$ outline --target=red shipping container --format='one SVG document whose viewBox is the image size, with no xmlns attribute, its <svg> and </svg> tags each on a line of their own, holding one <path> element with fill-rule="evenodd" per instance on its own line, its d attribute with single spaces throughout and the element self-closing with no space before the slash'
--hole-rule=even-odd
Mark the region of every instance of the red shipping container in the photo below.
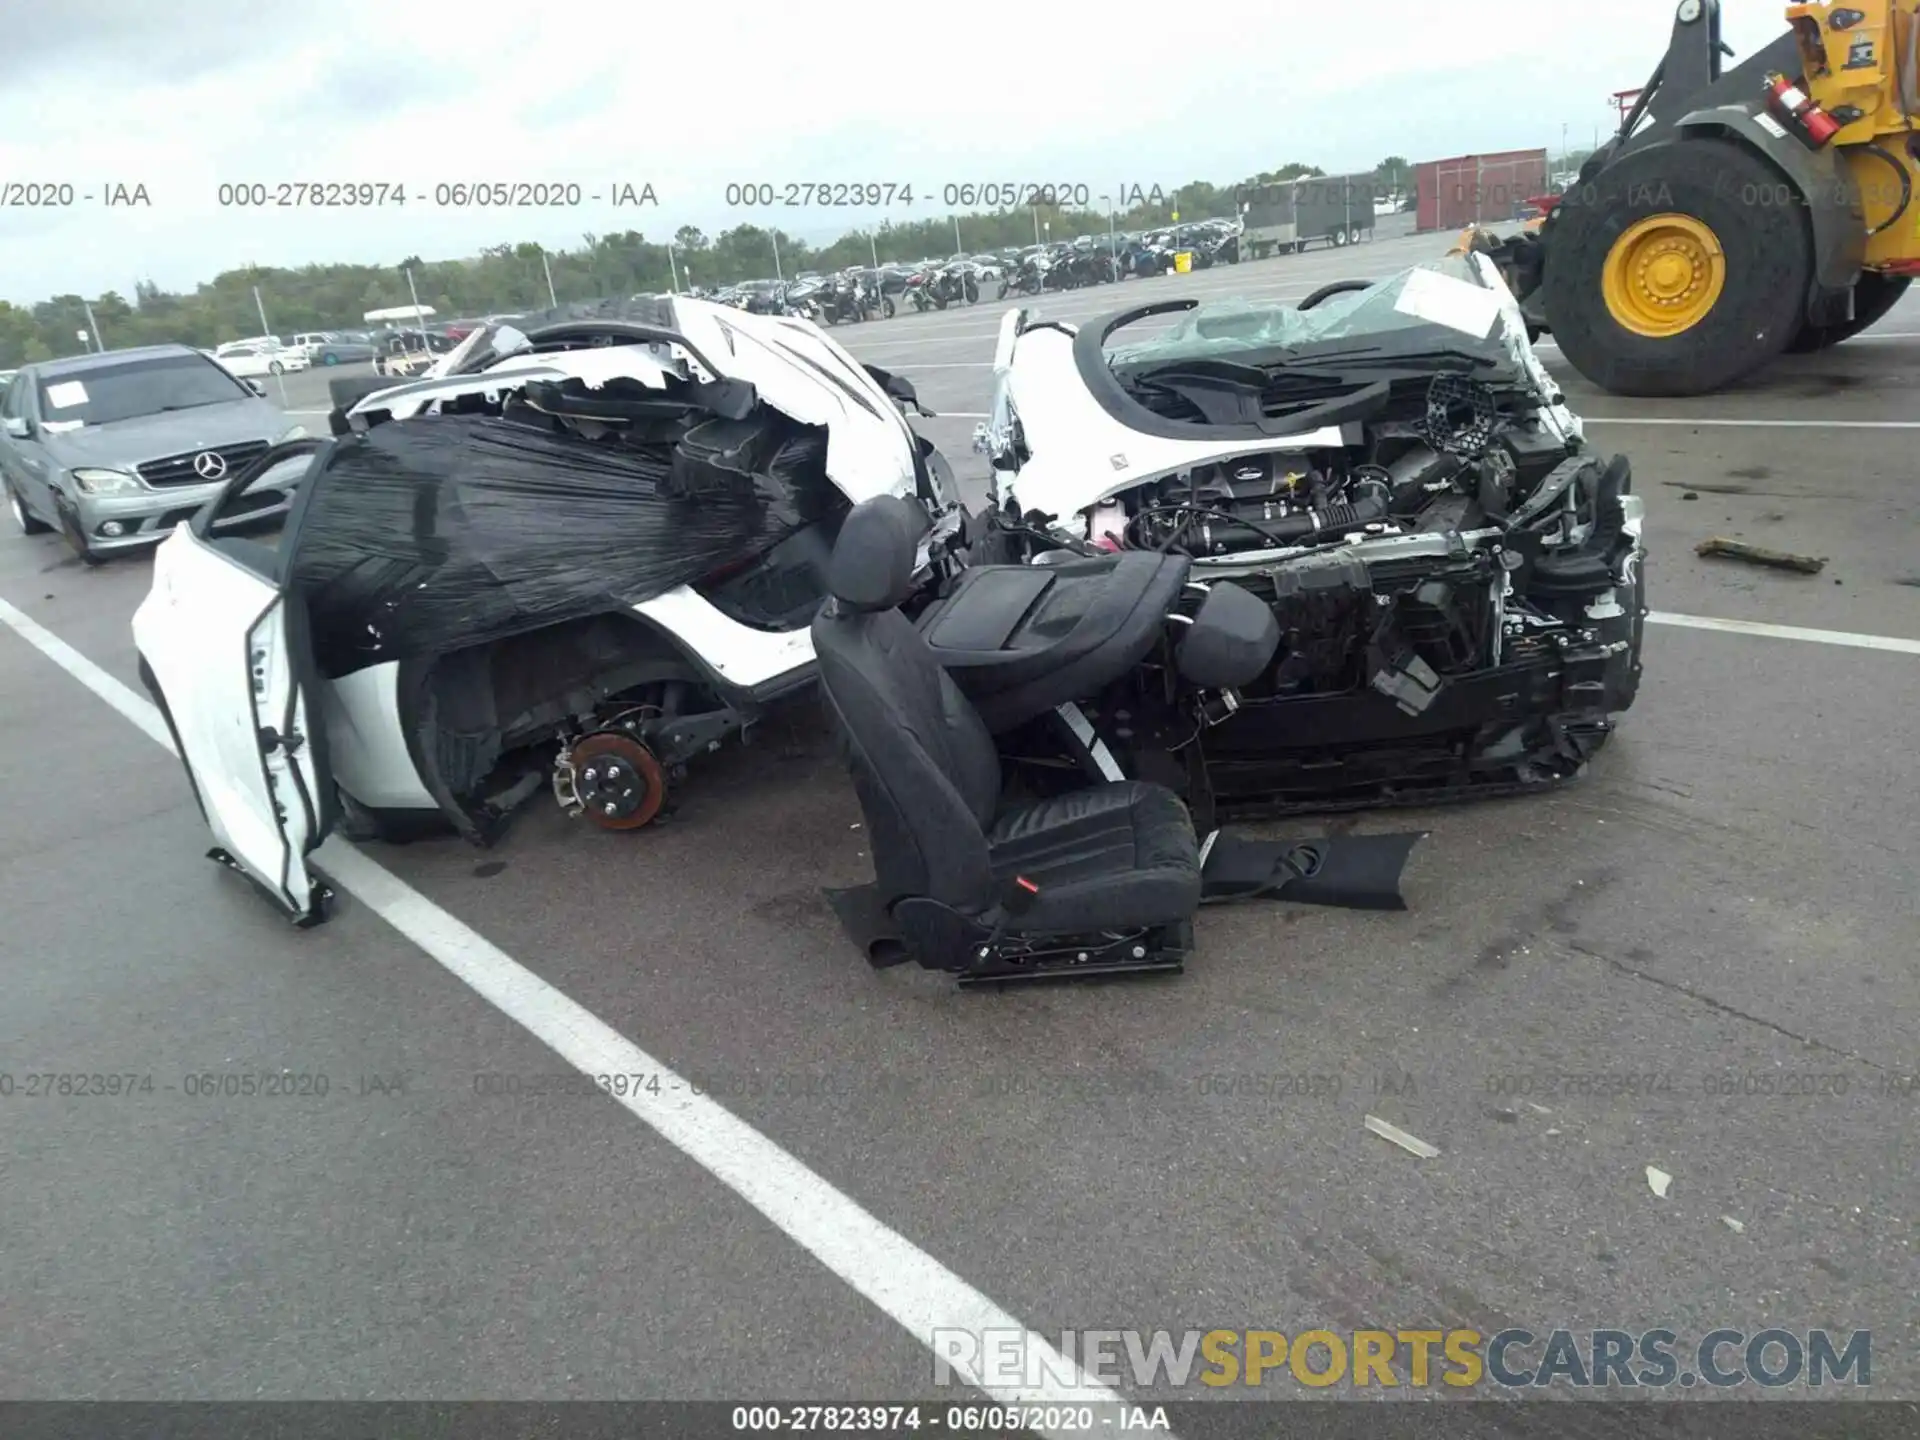
<svg viewBox="0 0 1920 1440">
<path fill-rule="evenodd" d="M 1424 162 L 1416 168 L 1418 231 L 1461 230 L 1472 224 L 1492 224 L 1532 217 L 1529 201 L 1548 192 L 1549 175 L 1547 150 L 1518 150 Z"/>
</svg>

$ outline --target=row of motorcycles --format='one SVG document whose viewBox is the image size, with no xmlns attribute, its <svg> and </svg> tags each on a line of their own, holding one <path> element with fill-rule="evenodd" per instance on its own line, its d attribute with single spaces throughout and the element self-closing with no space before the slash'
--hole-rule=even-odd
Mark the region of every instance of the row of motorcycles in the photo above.
<svg viewBox="0 0 1920 1440">
<path fill-rule="evenodd" d="M 1007 270 L 999 284 L 998 299 L 1013 295 L 1035 295 L 1051 291 L 1063 291 L 1119 281 L 1122 273 L 1115 254 L 1108 249 L 1091 250 L 1069 248 L 1061 250 L 1029 254 Z"/>
<path fill-rule="evenodd" d="M 899 307 L 894 293 L 918 312 L 980 302 L 983 266 L 974 260 L 957 259 L 908 272 L 897 266 L 802 278 L 753 290 L 735 302 L 756 313 L 788 314 L 829 326 L 895 316 Z M 1170 273 L 1175 267 L 1175 253 L 1188 252 L 1195 270 L 1239 260 L 1239 234 L 1222 228 L 1200 228 L 1177 236 L 1164 232 L 1121 237 L 1117 243 L 1062 242 L 1045 249 L 1029 251 L 999 268 L 997 298 L 1039 295 Z"/>
<path fill-rule="evenodd" d="M 944 310 L 951 304 L 964 300 L 968 304 L 978 303 L 980 291 L 977 268 L 969 262 L 953 262 L 946 265 L 917 271 L 906 277 L 904 294 L 917 311 L 924 312 L 929 309 Z"/>
<path fill-rule="evenodd" d="M 861 322 L 878 318 L 892 318 L 897 312 L 895 299 L 867 277 L 851 273 L 789 281 L 775 303 L 779 312 L 811 320 L 824 325 Z"/>
</svg>

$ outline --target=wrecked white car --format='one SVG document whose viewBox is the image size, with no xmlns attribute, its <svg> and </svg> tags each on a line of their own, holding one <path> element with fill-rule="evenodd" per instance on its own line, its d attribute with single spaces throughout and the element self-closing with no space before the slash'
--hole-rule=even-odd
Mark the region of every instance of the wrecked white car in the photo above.
<svg viewBox="0 0 1920 1440">
<path fill-rule="evenodd" d="M 1595 451 L 1532 350 L 1512 295 L 1483 256 L 1457 256 L 1380 281 L 1336 283 L 1297 305 L 1159 300 L 1078 328 L 1012 311 L 999 334 L 995 407 L 975 440 L 994 468 L 992 534 L 973 547 L 973 560 L 1054 563 L 1104 553 L 1190 557 L 1189 588 L 1230 581 L 1267 603 L 1281 638 L 1252 682 L 1204 691 L 1148 664 L 1002 748 L 1057 764 L 1062 745 L 1092 775 L 1152 778 L 1177 788 L 1200 816 L 1429 802 L 1546 787 L 1581 773 L 1638 691 L 1645 599 L 1642 509 L 1626 458 Z M 959 655 L 949 664 L 964 689 L 972 662 Z"/>
<path fill-rule="evenodd" d="M 604 829 L 635 829 L 658 816 L 688 764 L 814 680 L 811 622 L 841 519 L 855 503 L 883 494 L 910 498 L 928 520 L 916 562 L 931 583 L 960 521 L 945 463 L 905 420 L 911 387 L 857 362 L 812 324 L 690 301 L 649 298 L 569 310 L 476 332 L 428 377 L 364 394 L 334 414 L 335 437 L 278 445 L 157 549 L 153 587 L 132 621 L 142 677 L 167 720 L 216 843 L 213 857 L 247 875 L 300 924 L 324 918 L 328 891 L 305 858 L 340 820 L 355 834 L 400 837 L 449 827 L 488 844 L 516 806 L 542 790 Z M 299 499 L 276 545 L 222 534 L 218 522 L 263 474 L 306 463 Z"/>
</svg>

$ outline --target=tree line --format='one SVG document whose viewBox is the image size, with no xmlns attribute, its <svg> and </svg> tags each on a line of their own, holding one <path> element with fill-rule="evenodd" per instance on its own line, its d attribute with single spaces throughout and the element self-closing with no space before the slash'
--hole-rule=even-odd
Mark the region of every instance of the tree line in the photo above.
<svg viewBox="0 0 1920 1440">
<path fill-rule="evenodd" d="M 778 229 L 744 223 L 710 237 L 694 226 L 681 226 L 669 242 L 634 231 L 583 235 L 577 246 L 551 251 L 531 242 L 495 245 L 470 258 L 428 261 L 413 255 L 395 264 L 339 264 L 231 269 L 187 292 L 172 292 L 141 280 L 130 298 L 111 291 L 91 300 L 92 322 L 104 347 L 115 348 L 174 341 L 202 348 L 261 332 L 261 307 L 273 334 L 361 328 L 365 312 L 414 303 L 408 287 L 441 319 L 533 311 L 549 305 L 548 273 L 554 295 L 563 301 L 721 285 L 808 269 L 826 271 L 877 260 L 884 263 L 996 250 L 1030 243 L 1167 225 L 1176 211 L 1183 223 L 1235 214 L 1234 187 L 1194 181 L 1113 216 L 1097 210 L 1047 207 L 945 216 L 848 231 L 828 245 L 815 246 Z M 0 300 L 0 369 L 83 352 L 89 324 L 86 298 L 67 293 L 24 307 Z M 1372 177 L 1384 193 L 1400 193 L 1410 186 L 1412 166 L 1397 155 L 1381 163 Z M 1246 186 L 1323 175 L 1317 166 L 1290 164 L 1238 182 Z"/>
</svg>

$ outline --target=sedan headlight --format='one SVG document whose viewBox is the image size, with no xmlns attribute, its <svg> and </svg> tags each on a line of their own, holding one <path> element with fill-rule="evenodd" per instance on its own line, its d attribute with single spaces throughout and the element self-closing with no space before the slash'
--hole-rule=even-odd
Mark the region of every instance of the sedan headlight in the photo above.
<svg viewBox="0 0 1920 1440">
<path fill-rule="evenodd" d="M 310 432 L 303 425 L 295 424 L 277 437 L 273 443 L 277 445 L 291 441 L 308 437 Z"/>
<path fill-rule="evenodd" d="M 139 492 L 142 487 L 133 475 L 118 470 L 91 468 L 79 468 L 70 472 L 75 483 L 82 492 L 93 495 L 113 495 Z"/>
</svg>

